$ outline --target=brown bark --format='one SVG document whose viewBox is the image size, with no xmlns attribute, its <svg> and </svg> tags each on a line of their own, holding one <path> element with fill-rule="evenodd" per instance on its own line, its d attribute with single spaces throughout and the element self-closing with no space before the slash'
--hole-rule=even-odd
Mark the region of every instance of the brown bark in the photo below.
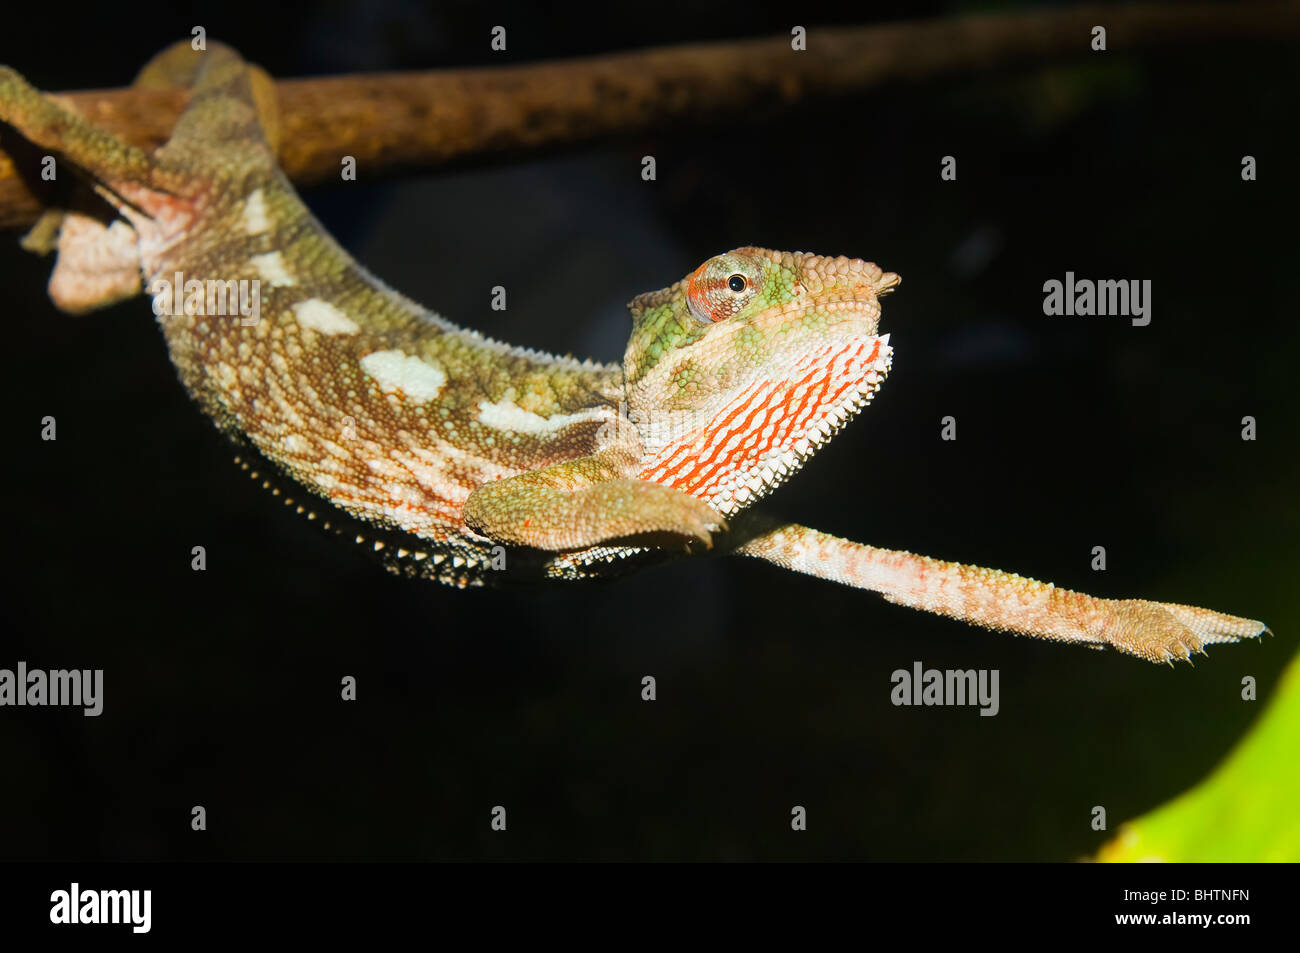
<svg viewBox="0 0 1300 953">
<path fill-rule="evenodd" d="M 790 36 L 663 48 L 550 63 L 475 69 L 339 76 L 277 81 L 282 121 L 280 161 L 289 177 L 300 186 L 338 179 L 341 156 L 354 156 L 362 176 L 414 167 L 427 168 L 465 157 L 516 152 L 638 132 L 737 110 L 786 106 L 811 97 L 857 92 L 891 81 L 930 78 L 999 66 L 1089 55 L 1092 26 L 1106 26 L 1109 56 L 1158 45 L 1251 40 L 1293 41 L 1300 36 L 1300 2 L 1209 5 L 1178 3 L 1091 6 L 1000 15 L 975 15 L 865 27 L 809 29 L 806 52 L 792 52 Z M 126 88 L 69 93 L 66 98 L 88 118 L 135 144 L 153 147 L 163 142 L 185 102 L 186 94 Z M 41 206 L 0 151 L 0 228 L 34 221 Z"/>
</svg>

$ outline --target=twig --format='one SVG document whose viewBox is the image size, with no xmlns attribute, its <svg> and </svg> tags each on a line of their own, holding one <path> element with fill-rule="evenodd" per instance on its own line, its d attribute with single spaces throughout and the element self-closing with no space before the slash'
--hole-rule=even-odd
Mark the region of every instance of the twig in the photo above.
<svg viewBox="0 0 1300 953">
<path fill-rule="evenodd" d="M 282 126 L 280 160 L 290 179 L 302 186 L 338 179 L 342 155 L 354 156 L 364 175 L 435 166 L 466 157 L 514 152 L 639 132 L 740 109 L 787 106 L 810 97 L 856 92 L 891 81 L 923 79 L 1089 53 L 1092 26 L 1104 25 L 1111 55 L 1160 45 L 1250 40 L 1293 41 L 1300 37 L 1300 2 L 1204 5 L 1179 3 L 1090 6 L 999 15 L 975 15 L 865 27 L 809 29 L 806 52 L 793 52 L 789 36 L 711 44 L 696 44 L 542 64 L 478 69 L 353 75 L 278 81 Z M 69 93 L 65 98 L 87 117 L 139 146 L 155 147 L 164 141 L 185 101 L 185 94 L 126 88 Z M 0 228 L 34 221 L 41 204 L 16 174 L 10 158 L 0 151 Z"/>
</svg>

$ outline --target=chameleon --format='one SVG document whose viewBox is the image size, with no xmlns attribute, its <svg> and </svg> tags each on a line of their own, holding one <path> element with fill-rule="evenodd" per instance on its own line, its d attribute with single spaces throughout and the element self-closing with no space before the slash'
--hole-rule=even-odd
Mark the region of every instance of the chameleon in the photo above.
<svg viewBox="0 0 1300 953">
<path fill-rule="evenodd" d="M 731 553 L 880 594 L 891 602 L 999 631 L 1116 650 L 1154 662 L 1187 660 L 1210 645 L 1260 637 L 1264 623 L 1182 604 L 1095 597 L 1015 574 L 866 545 L 768 516 L 759 505 L 874 398 L 892 367 L 893 348 L 881 327 L 881 299 L 900 286 L 900 276 L 862 259 L 743 247 L 709 259 L 681 281 L 631 300 L 632 329 L 622 363 L 596 363 L 515 347 L 462 328 L 387 287 L 338 245 L 301 201 L 276 162 L 279 128 L 272 80 L 223 44 L 197 50 L 186 41 L 164 50 L 139 73 L 138 86 L 189 86 L 189 101 L 166 143 L 150 152 L 126 143 L 0 66 L 0 121 L 74 171 L 94 199 L 49 209 L 23 241 L 28 250 L 57 253 L 48 292 L 58 308 L 74 315 L 149 293 L 173 364 L 186 390 L 218 428 L 248 449 L 254 476 L 265 467 L 310 494 L 288 502 L 315 519 L 314 498 L 329 504 L 325 525 L 359 525 L 389 570 L 461 587 L 608 578 L 680 556 Z M 256 308 L 222 308 L 246 287 Z"/>
</svg>

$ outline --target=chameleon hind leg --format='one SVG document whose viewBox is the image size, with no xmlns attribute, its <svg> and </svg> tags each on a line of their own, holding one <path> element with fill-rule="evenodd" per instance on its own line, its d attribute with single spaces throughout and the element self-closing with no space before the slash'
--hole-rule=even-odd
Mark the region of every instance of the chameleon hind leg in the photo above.
<svg viewBox="0 0 1300 953">
<path fill-rule="evenodd" d="M 165 49 L 142 69 L 134 85 L 151 88 L 194 86 L 194 94 L 167 144 L 151 154 L 88 122 L 67 107 L 36 90 L 12 69 L 0 66 L 0 119 L 34 144 L 56 154 L 90 179 L 94 190 L 107 204 L 104 210 L 48 209 L 22 242 L 25 249 L 41 254 L 59 252 L 48 287 L 51 298 L 60 309 L 77 315 L 138 295 L 142 291 L 139 227 L 158 216 L 170 216 L 174 223 L 193 213 L 184 195 L 194 167 L 215 165 L 214 173 L 269 177 L 274 170 L 273 149 L 279 126 L 273 82 L 262 70 L 248 67 L 232 50 L 215 43 L 207 52 L 194 51 L 186 41 Z M 213 136 L 232 136 L 220 150 L 212 150 Z"/>
<path fill-rule="evenodd" d="M 154 154 L 162 169 L 176 168 L 186 182 L 193 179 L 193 169 L 204 169 L 212 178 L 245 180 L 251 175 L 269 176 L 276 166 L 274 156 L 280 131 L 278 101 L 273 82 L 264 71 L 243 61 L 233 49 L 213 42 L 203 51 L 195 51 L 188 41 L 181 41 L 160 52 L 140 71 L 134 84 L 146 88 L 192 87 L 193 91 L 167 142 Z"/>
<path fill-rule="evenodd" d="M 249 67 L 232 49 L 216 43 L 201 53 L 183 42 L 167 48 L 142 69 L 136 84 L 150 88 L 193 85 L 194 91 L 168 142 L 152 154 L 93 124 L 53 98 L 39 92 L 11 67 L 0 66 L 0 120 L 37 146 L 62 155 L 77 168 L 110 189 L 133 186 L 180 193 L 193 178 L 193 167 L 222 169 L 272 166 L 274 161 L 265 143 L 278 137 L 279 121 L 273 84 L 262 70 Z M 222 142 L 222 150 L 213 150 L 214 142 Z M 242 155 L 243 150 L 253 150 L 253 156 Z"/>
<path fill-rule="evenodd" d="M 711 547 L 712 535 L 726 527 L 721 515 L 706 503 L 679 490 L 623 476 L 618 455 L 605 452 L 530 471 L 478 487 L 467 500 L 462 513 L 468 527 L 494 541 L 550 551 L 573 551 L 616 540 L 635 538 L 657 542 L 694 541 Z"/>
<path fill-rule="evenodd" d="M 232 49 L 221 44 L 210 44 L 210 51 L 195 51 L 189 41 L 180 41 L 160 52 L 143 67 L 132 86 L 147 89 L 162 89 L 221 86 L 222 95 L 243 98 L 245 94 L 232 83 L 241 69 L 246 70 L 249 87 L 247 93 L 256 112 L 262 136 L 275 152 L 278 147 L 280 132 L 278 98 L 273 80 L 264 70 L 254 64 L 244 62 Z M 226 61 L 225 75 L 220 77 L 200 77 L 200 68 L 205 64 L 204 53 L 209 52 Z"/>
<path fill-rule="evenodd" d="M 23 248 L 42 254 L 58 249 L 60 253 L 48 287 L 53 302 L 64 311 L 78 314 L 140 294 L 139 252 L 135 232 L 126 222 L 113 218 L 111 208 L 119 208 L 124 201 L 118 190 L 132 191 L 149 186 L 156 170 L 152 159 L 145 151 L 130 145 L 36 90 L 11 68 L 0 66 L 0 120 L 38 147 L 53 153 L 56 178 L 61 160 L 89 176 L 97 193 L 111 206 L 106 214 L 78 209 L 48 209 L 24 239 Z"/>
</svg>

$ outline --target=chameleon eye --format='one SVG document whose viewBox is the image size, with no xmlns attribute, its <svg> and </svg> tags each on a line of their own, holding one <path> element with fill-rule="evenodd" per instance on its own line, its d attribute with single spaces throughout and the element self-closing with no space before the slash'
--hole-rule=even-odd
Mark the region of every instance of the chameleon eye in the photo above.
<svg viewBox="0 0 1300 953">
<path fill-rule="evenodd" d="M 743 272 L 734 270 L 737 262 L 711 259 L 695 271 L 687 280 L 687 302 L 692 315 L 701 322 L 714 323 L 725 321 L 742 311 L 754 296 L 756 288 L 755 280 Z"/>
</svg>

